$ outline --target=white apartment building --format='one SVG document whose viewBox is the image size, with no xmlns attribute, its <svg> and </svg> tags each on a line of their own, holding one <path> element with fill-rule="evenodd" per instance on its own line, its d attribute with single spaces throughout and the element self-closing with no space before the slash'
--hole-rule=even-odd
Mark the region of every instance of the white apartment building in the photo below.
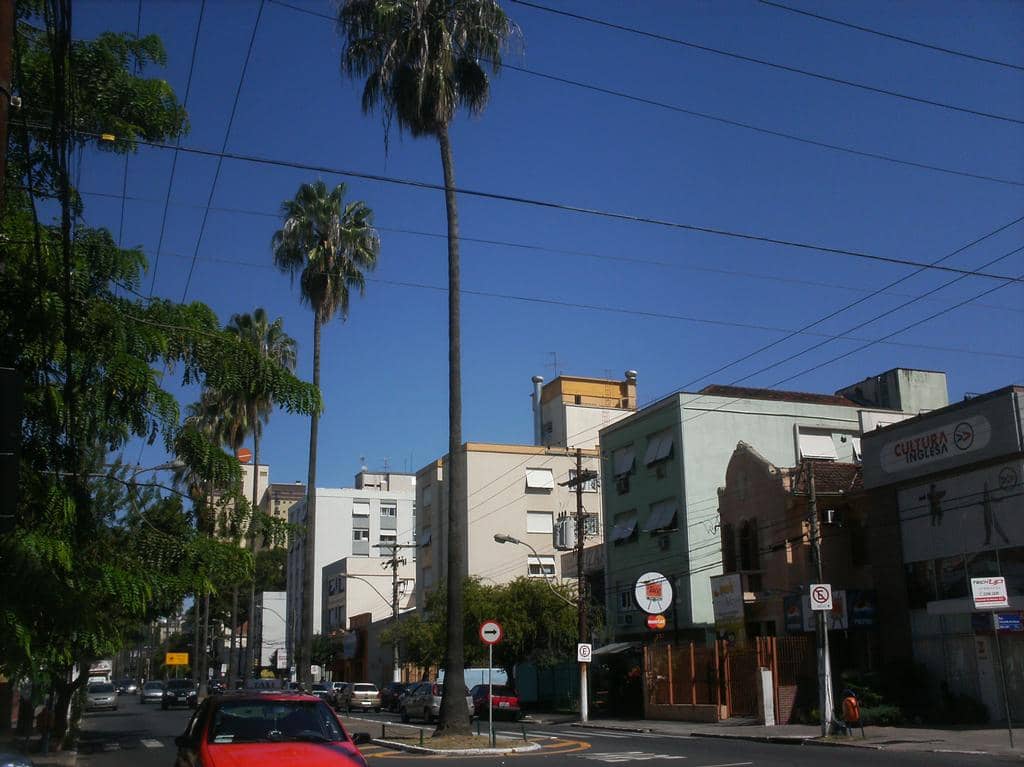
<svg viewBox="0 0 1024 767">
<path fill-rule="evenodd" d="M 391 558 L 389 549 L 382 549 L 388 556 L 347 557 L 328 564 L 322 571 L 321 617 L 320 633 L 326 634 L 339 629 L 349 629 L 349 619 L 355 615 L 370 614 L 372 622 L 390 619 L 394 612 L 392 606 L 395 582 L 390 564 Z M 403 613 L 415 608 L 415 560 L 411 549 L 400 549 L 397 573 L 398 601 L 399 612 Z"/>
<path fill-rule="evenodd" d="M 378 558 L 388 543 L 412 544 L 415 533 L 415 476 L 408 474 L 372 473 L 365 470 L 356 476 L 354 488 L 317 488 L 314 528 L 315 554 L 314 559 L 313 620 L 314 632 L 322 626 L 323 567 L 344 558 Z M 287 572 L 288 657 L 294 657 L 294 648 L 300 626 L 302 587 L 305 557 L 305 537 L 297 534 L 289 545 Z M 306 526 L 306 503 L 302 500 L 289 510 L 289 523 Z M 410 560 L 416 549 L 407 549 Z"/>
</svg>

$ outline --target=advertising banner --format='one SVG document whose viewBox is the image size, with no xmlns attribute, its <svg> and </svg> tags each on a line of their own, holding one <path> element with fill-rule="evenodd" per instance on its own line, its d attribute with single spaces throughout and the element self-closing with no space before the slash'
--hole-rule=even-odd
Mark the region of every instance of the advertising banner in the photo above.
<svg viewBox="0 0 1024 767">
<path fill-rule="evenodd" d="M 718 636 L 735 642 L 741 642 L 745 640 L 744 606 L 741 576 L 737 572 L 725 575 L 710 578 L 712 593 L 712 603 L 716 629 Z"/>
</svg>

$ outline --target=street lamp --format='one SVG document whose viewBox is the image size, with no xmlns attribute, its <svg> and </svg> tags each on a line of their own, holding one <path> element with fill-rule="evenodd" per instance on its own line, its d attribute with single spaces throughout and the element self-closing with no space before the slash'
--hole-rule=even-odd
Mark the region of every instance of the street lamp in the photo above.
<svg viewBox="0 0 1024 767">
<path fill-rule="evenodd" d="M 582 573 L 581 560 L 577 558 L 579 584 L 576 602 L 570 601 L 556 591 L 541 568 L 549 587 L 562 600 L 577 609 L 580 628 L 579 642 L 585 642 L 584 629 L 584 617 L 586 608 L 582 580 Z M 582 722 L 588 722 L 588 677 L 586 663 L 580 663 L 580 714 Z M 539 563 L 540 559 L 535 549 L 528 543 L 507 534 L 498 533 L 494 535 L 494 540 L 499 543 L 509 543 L 523 545 L 529 548 Z M 581 547 L 581 540 L 577 540 L 577 546 Z"/>
</svg>

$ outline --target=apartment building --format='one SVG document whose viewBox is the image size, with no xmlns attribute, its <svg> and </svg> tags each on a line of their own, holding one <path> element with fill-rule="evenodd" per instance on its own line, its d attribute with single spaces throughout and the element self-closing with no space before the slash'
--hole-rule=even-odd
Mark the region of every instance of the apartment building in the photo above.
<svg viewBox="0 0 1024 767">
<path fill-rule="evenodd" d="M 710 578 L 722 573 L 722 550 L 719 532 L 719 487 L 725 483 L 727 467 L 739 441 L 752 445 L 766 461 L 777 467 L 793 467 L 810 458 L 857 464 L 861 457 L 861 434 L 882 425 L 894 423 L 916 414 L 875 405 L 869 395 L 895 381 L 896 390 L 887 392 L 889 402 L 925 410 L 946 405 L 945 374 L 922 371 L 902 371 L 865 380 L 877 383 L 876 391 L 862 382 L 861 392 L 845 390 L 835 395 L 713 385 L 696 392 L 679 392 L 664 398 L 600 431 L 603 509 L 606 538 L 607 615 L 616 639 L 649 639 L 651 635 L 634 593 L 638 580 L 653 572 L 672 586 L 672 599 L 664 611 L 668 626 L 679 639 L 703 642 L 714 637 Z"/>
<path fill-rule="evenodd" d="M 363 470 L 356 478 L 354 488 L 317 488 L 315 518 L 313 523 L 315 543 L 313 601 L 314 607 L 313 622 L 315 632 L 322 626 L 323 567 L 345 558 L 377 558 L 389 543 L 412 544 L 415 533 L 415 475 L 390 473 L 377 474 Z M 300 626 L 302 585 L 305 562 L 305 535 L 297 535 L 290 541 L 287 568 L 287 608 L 290 657 L 294 657 L 293 651 Z M 306 527 L 306 502 L 302 500 L 291 507 L 288 522 Z M 410 558 L 416 555 L 416 549 L 408 549 Z"/>
</svg>

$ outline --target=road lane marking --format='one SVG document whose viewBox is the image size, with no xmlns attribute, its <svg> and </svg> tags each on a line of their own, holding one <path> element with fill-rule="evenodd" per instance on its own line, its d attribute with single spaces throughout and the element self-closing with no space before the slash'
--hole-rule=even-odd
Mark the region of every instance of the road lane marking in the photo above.
<svg viewBox="0 0 1024 767">
<path fill-rule="evenodd" d="M 680 755 L 659 754 L 637 751 L 629 751 L 625 752 L 590 753 L 584 758 L 592 759 L 608 763 L 614 763 L 640 761 L 663 760 L 679 760 L 688 758 Z"/>
<path fill-rule="evenodd" d="M 158 740 L 154 739 L 141 739 L 141 743 L 148 748 L 160 748 L 164 747 L 164 744 Z"/>
<path fill-rule="evenodd" d="M 728 763 L 724 764 L 706 765 L 701 765 L 698 767 L 747 767 L 755 763 L 747 761 L 749 762 Z"/>
</svg>

